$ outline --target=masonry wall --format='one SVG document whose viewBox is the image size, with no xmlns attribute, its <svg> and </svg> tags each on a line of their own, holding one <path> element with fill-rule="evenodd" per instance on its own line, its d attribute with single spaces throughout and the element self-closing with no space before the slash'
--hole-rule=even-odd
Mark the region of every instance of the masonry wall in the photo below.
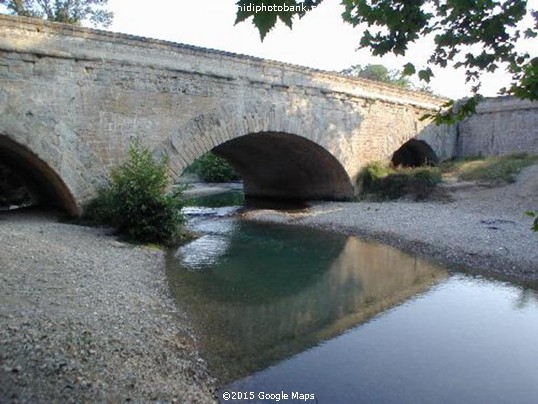
<svg viewBox="0 0 538 404">
<path fill-rule="evenodd" d="M 488 98 L 478 105 L 476 114 L 466 119 L 458 125 L 457 155 L 463 157 L 481 155 L 487 156 L 518 152 L 526 152 L 538 155 L 538 102 L 518 99 L 511 97 L 500 97 L 496 98 Z"/>
</svg>

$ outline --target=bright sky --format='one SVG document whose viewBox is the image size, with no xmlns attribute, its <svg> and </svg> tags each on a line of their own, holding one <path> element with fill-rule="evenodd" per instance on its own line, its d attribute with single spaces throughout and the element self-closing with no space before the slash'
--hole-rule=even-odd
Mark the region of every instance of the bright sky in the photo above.
<svg viewBox="0 0 538 404">
<path fill-rule="evenodd" d="M 338 0 L 327 0 L 300 20 L 295 21 L 293 31 L 282 24 L 268 34 L 264 42 L 260 41 L 258 32 L 249 20 L 234 26 L 236 9 L 235 0 L 153 0 L 148 8 L 148 0 L 109 0 L 109 6 L 115 14 L 115 20 L 111 30 L 239 53 L 327 70 L 339 71 L 354 64 L 380 63 L 390 68 L 399 69 L 408 61 L 412 61 L 417 66 L 423 65 L 429 53 L 430 46 L 425 42 L 413 47 L 405 58 L 387 56 L 382 59 L 372 57 L 367 50 L 357 51 L 361 31 L 343 22 L 341 16 L 343 9 Z M 460 98 L 469 94 L 469 88 L 465 85 L 463 72 L 446 69 L 434 70 L 436 77 L 430 85 L 434 92 L 453 98 Z M 486 95 L 494 96 L 500 88 L 510 83 L 509 77 L 502 71 L 494 75 L 488 75 L 483 82 L 482 92 Z M 538 45 L 535 40 L 534 44 L 526 43 L 527 52 L 538 54 Z M 529 0 L 530 8 L 538 9 L 538 0 Z"/>
<path fill-rule="evenodd" d="M 418 67 L 423 64 L 431 49 L 426 41 L 413 47 L 405 58 L 387 56 L 382 59 L 372 57 L 367 50 L 357 51 L 361 31 L 343 22 L 340 14 L 343 10 L 339 0 L 327 0 L 300 20 L 295 20 L 293 31 L 281 24 L 261 42 L 257 31 L 249 20 L 234 26 L 236 9 L 235 0 L 151 0 L 109 0 L 109 7 L 115 14 L 114 23 L 109 29 L 113 31 L 143 36 L 244 54 L 322 69 L 338 71 L 355 64 L 381 63 L 392 69 L 400 69 L 406 62 L 411 61 Z M 464 85 L 464 73 L 447 69 L 434 71 L 437 76 L 430 85 L 435 93 L 454 98 L 460 98 L 470 93 L 469 89 Z M 483 94 L 494 96 L 499 88 L 510 83 L 506 74 L 500 72 L 483 80 Z M 535 39 L 533 44 L 529 42 L 525 46 L 535 57 L 538 52 L 538 44 Z M 538 9 L 538 0 L 529 0 L 530 8 Z"/>
</svg>

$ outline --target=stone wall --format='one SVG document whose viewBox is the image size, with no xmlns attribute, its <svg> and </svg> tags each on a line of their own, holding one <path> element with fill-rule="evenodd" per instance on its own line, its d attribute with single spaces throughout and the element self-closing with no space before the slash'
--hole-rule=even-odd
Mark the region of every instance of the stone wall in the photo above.
<svg viewBox="0 0 538 404">
<path fill-rule="evenodd" d="M 533 102 L 526 100 L 520 100 L 513 97 L 487 98 L 478 105 L 476 114 L 466 119 L 457 126 L 458 137 L 457 148 L 457 155 L 463 157 L 481 155 L 487 156 L 518 152 L 526 152 L 538 155 L 538 102 Z"/>
</svg>

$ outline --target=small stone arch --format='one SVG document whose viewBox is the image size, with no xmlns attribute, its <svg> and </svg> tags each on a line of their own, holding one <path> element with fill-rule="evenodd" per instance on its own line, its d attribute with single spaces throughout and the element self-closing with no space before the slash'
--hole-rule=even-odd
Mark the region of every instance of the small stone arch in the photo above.
<svg viewBox="0 0 538 404">
<path fill-rule="evenodd" d="M 32 104 L 14 95 L 1 111 L 2 117 L 0 124 L 0 148 L 2 152 L 2 161 L 7 161 L 35 185 L 37 190 L 48 204 L 59 207 L 72 216 L 79 216 L 83 210 L 83 205 L 97 195 L 98 188 L 107 182 L 107 168 L 97 153 L 84 140 L 70 124 L 60 119 L 45 106 Z"/>
<path fill-rule="evenodd" d="M 0 135 L 0 160 L 23 180 L 39 203 L 42 203 L 63 209 L 70 215 L 76 215 L 80 214 L 80 209 L 76 200 L 63 180 L 51 167 L 28 148 L 17 143 L 4 135 Z"/>
<path fill-rule="evenodd" d="M 391 163 L 395 166 L 410 167 L 429 166 L 438 164 L 438 158 L 432 148 L 424 141 L 415 139 L 411 139 L 402 145 L 399 149 L 395 151 L 391 159 Z"/>
</svg>

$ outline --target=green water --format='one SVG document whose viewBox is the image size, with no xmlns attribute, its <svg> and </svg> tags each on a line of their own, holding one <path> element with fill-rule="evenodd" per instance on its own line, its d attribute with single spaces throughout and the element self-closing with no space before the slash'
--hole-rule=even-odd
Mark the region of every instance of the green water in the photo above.
<svg viewBox="0 0 538 404">
<path fill-rule="evenodd" d="M 203 331 L 203 342 L 212 368 L 222 381 L 230 381 L 246 375 L 333 336 L 420 291 L 446 276 L 445 272 L 422 261 L 386 247 L 333 233 L 284 226 L 245 222 L 232 218 L 199 221 L 194 228 L 206 235 L 168 255 L 168 274 L 175 294 L 182 304 L 186 304 L 196 323 Z"/>
<path fill-rule="evenodd" d="M 216 194 L 195 197 L 188 199 L 187 206 L 219 207 L 228 206 L 240 206 L 244 204 L 244 193 L 240 190 L 232 191 Z"/>
<path fill-rule="evenodd" d="M 310 394 L 320 403 L 415 403 L 419 402 L 468 403 L 535 403 L 538 391 L 538 292 L 532 289 L 463 274 L 455 274 L 390 247 L 341 235 L 309 229 L 247 222 L 233 217 L 191 219 L 192 227 L 204 236 L 168 254 L 168 276 L 178 303 L 187 310 L 195 326 L 210 369 L 220 380 L 222 402 L 247 402 L 222 399 L 224 392 L 253 394 L 254 402 L 269 402 L 260 393 L 289 394 L 288 403 L 293 393 Z"/>
</svg>

